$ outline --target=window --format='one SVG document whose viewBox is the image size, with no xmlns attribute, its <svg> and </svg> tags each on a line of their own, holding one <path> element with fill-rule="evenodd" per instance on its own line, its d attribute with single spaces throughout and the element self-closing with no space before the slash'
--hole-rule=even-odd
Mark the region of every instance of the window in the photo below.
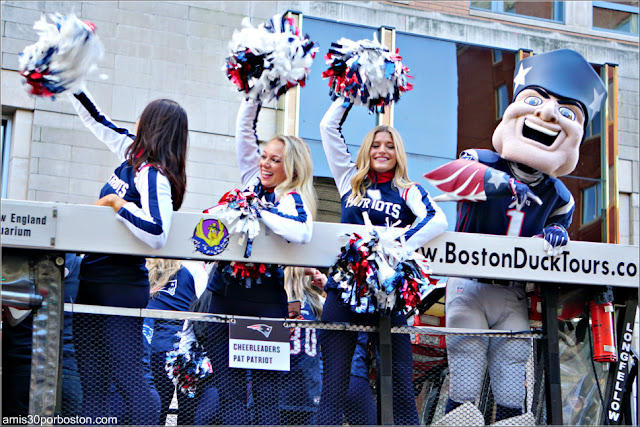
<svg viewBox="0 0 640 427">
<path fill-rule="evenodd" d="M 502 60 L 502 51 L 497 49 L 492 49 L 492 60 L 493 64 L 496 64 L 501 62 Z"/>
<path fill-rule="evenodd" d="M 587 139 L 595 136 L 600 135 L 601 127 L 601 115 L 599 111 L 598 114 L 594 116 L 593 120 L 586 126 L 585 130 L 584 139 Z"/>
<path fill-rule="evenodd" d="M 2 148 L 2 168 L 1 197 L 6 199 L 7 195 L 8 181 L 10 157 L 11 141 L 11 122 L 10 118 L 6 116 L 2 116 L 1 142 Z"/>
<path fill-rule="evenodd" d="M 558 22 L 564 22 L 564 1 L 558 1 L 548 2 L 538 1 L 470 1 L 471 8 L 482 9 L 498 13 L 502 13 L 522 16 Z"/>
<path fill-rule="evenodd" d="M 599 218 L 600 217 L 601 203 L 600 201 L 601 185 L 599 182 L 596 184 L 581 190 L 582 202 L 581 206 L 582 210 L 581 225 L 587 224 Z"/>
<path fill-rule="evenodd" d="M 506 109 L 509 104 L 508 90 L 506 84 L 502 84 L 495 89 L 496 109 L 496 119 L 501 119 Z"/>
<path fill-rule="evenodd" d="M 639 32 L 639 24 L 638 19 L 639 9 L 637 1 L 621 1 L 617 2 L 593 1 L 593 28 L 596 29 L 638 36 Z"/>
</svg>

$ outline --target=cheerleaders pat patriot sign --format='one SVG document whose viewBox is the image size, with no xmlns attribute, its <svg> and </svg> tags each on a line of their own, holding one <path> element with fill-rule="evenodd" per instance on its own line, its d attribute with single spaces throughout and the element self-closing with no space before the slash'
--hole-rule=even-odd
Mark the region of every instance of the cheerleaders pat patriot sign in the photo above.
<svg viewBox="0 0 640 427">
<path fill-rule="evenodd" d="M 235 319 L 229 326 L 229 367 L 236 368 L 290 371 L 290 344 L 289 329 L 284 327 L 282 321 L 277 321 L 261 319 Z"/>
</svg>

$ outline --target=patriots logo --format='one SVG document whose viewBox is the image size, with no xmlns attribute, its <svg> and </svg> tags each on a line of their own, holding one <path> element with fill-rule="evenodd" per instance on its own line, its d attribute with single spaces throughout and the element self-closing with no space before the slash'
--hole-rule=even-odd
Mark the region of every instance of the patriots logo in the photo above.
<svg viewBox="0 0 640 427">
<path fill-rule="evenodd" d="M 501 192 L 508 184 L 509 178 L 507 174 L 496 169 L 487 166 L 479 162 L 463 159 L 457 159 L 442 166 L 424 175 L 425 179 L 433 185 L 446 193 L 433 199 L 439 201 L 467 201 L 478 202 L 487 200 L 487 195 L 491 196 L 492 194 Z"/>
<path fill-rule="evenodd" d="M 261 333 L 267 338 L 268 338 L 272 330 L 272 327 L 268 325 L 262 324 L 253 324 L 255 325 L 250 325 L 246 328 L 251 329 Z"/>
</svg>

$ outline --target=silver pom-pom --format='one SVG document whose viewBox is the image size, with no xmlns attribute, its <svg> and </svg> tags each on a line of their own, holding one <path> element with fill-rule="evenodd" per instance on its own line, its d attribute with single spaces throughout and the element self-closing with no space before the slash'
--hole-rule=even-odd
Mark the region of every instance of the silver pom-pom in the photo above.
<svg viewBox="0 0 640 427">
<path fill-rule="evenodd" d="M 38 32 L 39 39 L 36 43 L 26 47 L 19 57 L 19 71 L 25 77 L 29 92 L 34 95 L 47 97 L 56 95 L 69 90 L 73 92 L 81 87 L 87 75 L 97 67 L 97 63 L 103 55 L 104 49 L 102 44 L 96 34 L 94 24 L 82 21 L 72 14 L 66 16 L 56 13 L 49 16 L 52 22 L 48 22 L 45 16 L 35 23 L 33 28 Z"/>
<path fill-rule="evenodd" d="M 402 64 L 398 51 L 392 53 L 378 42 L 375 32 L 372 40 L 364 40 L 354 41 L 343 38 L 332 44 L 330 49 L 325 58 L 328 69 L 322 73 L 323 78 L 329 78 L 330 93 L 333 99 L 343 96 L 347 102 L 357 105 L 364 105 L 372 112 L 378 111 L 383 113 L 384 107 L 394 101 L 398 101 L 402 92 L 412 90 L 413 86 L 408 80 L 411 76 L 408 75 L 409 69 Z"/>
<path fill-rule="evenodd" d="M 242 92 L 246 93 L 247 97 L 265 102 L 278 98 L 289 89 L 297 85 L 304 86 L 306 79 L 310 72 L 310 68 L 318 49 L 308 37 L 300 35 L 300 30 L 295 24 L 292 18 L 287 18 L 282 15 L 275 15 L 272 19 L 260 25 L 256 28 L 251 25 L 247 17 L 242 20 L 243 29 L 235 31 L 229 44 L 229 52 L 224 69 L 229 80 Z"/>
</svg>

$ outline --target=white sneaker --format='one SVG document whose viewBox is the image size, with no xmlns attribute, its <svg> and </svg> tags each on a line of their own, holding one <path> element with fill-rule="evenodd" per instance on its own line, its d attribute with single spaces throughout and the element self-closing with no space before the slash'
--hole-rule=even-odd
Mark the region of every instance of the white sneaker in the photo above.
<svg viewBox="0 0 640 427">
<path fill-rule="evenodd" d="M 526 413 L 518 416 L 512 417 L 496 422 L 493 426 L 532 426 L 536 425 L 535 422 L 535 418 L 531 411 Z"/>
<path fill-rule="evenodd" d="M 440 427 L 451 426 L 484 426 L 484 417 L 477 407 L 471 402 L 466 402 L 450 412 L 438 421 L 432 424 L 432 426 Z"/>
</svg>

